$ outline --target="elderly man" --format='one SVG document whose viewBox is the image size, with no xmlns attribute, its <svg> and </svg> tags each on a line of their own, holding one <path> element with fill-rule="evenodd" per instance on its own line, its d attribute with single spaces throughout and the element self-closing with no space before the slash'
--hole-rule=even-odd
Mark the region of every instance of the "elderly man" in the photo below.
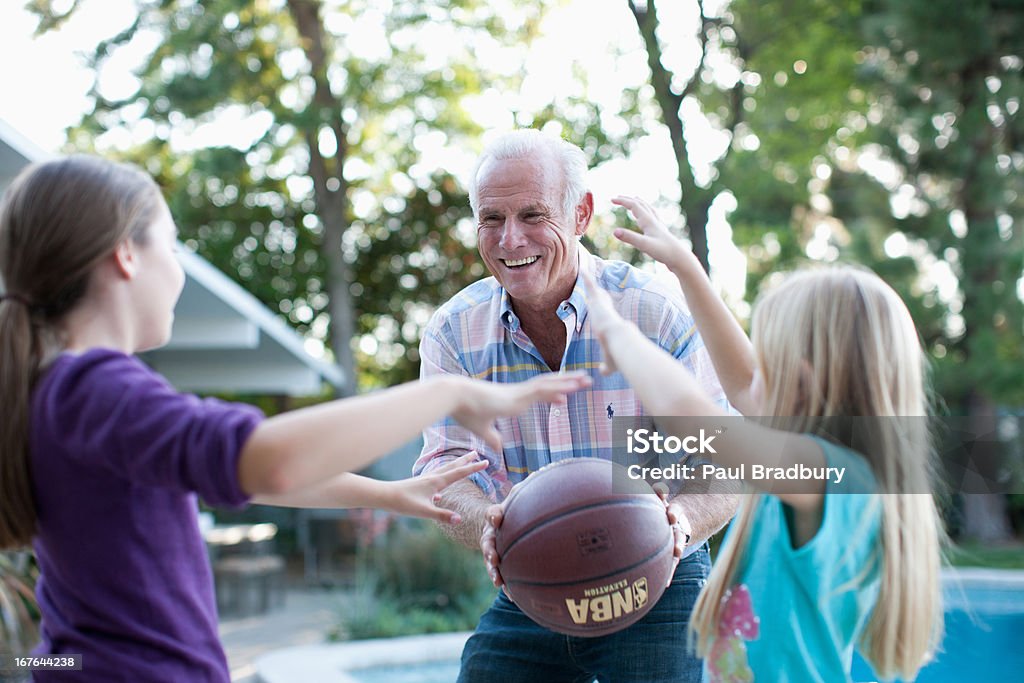
<svg viewBox="0 0 1024 683">
<path fill-rule="evenodd" d="M 642 407 L 621 374 L 599 375 L 600 351 L 587 320 L 587 299 L 578 273 L 586 268 L 610 293 L 619 311 L 693 372 L 713 395 L 723 396 L 709 358 L 680 294 L 625 263 L 606 261 L 589 254 L 579 243 L 593 215 L 593 198 L 585 183 L 586 161 L 579 147 L 528 129 L 497 137 L 482 153 L 470 183 L 470 200 L 477 223 L 479 253 L 493 276 L 472 284 L 440 308 L 431 320 L 421 341 L 422 377 L 449 373 L 513 383 L 547 372 L 586 370 L 594 375 L 593 387 L 552 404 L 536 405 L 524 416 L 498 421 L 504 451 L 496 452 L 451 420 L 436 424 L 425 433 L 424 449 L 413 471 L 427 472 L 470 450 L 488 459 L 488 469 L 448 488 L 440 504 L 460 512 L 464 523 L 445 530 L 466 546 L 477 547 L 483 534 L 493 532 L 485 511 L 507 496 L 511 487 L 547 463 L 575 457 L 612 457 L 612 416 L 642 416 Z M 672 499 L 672 510 L 692 536 L 669 588 L 645 618 L 616 634 L 592 639 L 559 635 L 533 623 L 500 591 L 465 647 L 459 681 L 467 683 L 561 682 L 678 683 L 701 680 L 701 664 L 685 648 L 688 616 L 710 568 L 706 539 L 722 527 L 733 514 L 738 497 L 724 494 L 689 494 Z"/>
</svg>

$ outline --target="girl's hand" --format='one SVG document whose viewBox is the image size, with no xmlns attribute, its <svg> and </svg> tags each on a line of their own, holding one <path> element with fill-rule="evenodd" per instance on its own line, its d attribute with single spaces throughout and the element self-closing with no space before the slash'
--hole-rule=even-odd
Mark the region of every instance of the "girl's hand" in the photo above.
<svg viewBox="0 0 1024 683">
<path fill-rule="evenodd" d="M 580 269 L 586 290 L 587 297 L 588 319 L 596 337 L 602 347 L 603 359 L 600 370 L 603 375 L 611 374 L 617 371 L 609 340 L 610 335 L 619 327 L 627 323 L 615 309 L 609 294 L 598 285 L 591 274 L 585 270 Z"/>
<path fill-rule="evenodd" d="M 612 203 L 626 208 L 633 216 L 643 234 L 619 228 L 614 230 L 613 234 L 618 239 L 639 249 L 653 258 L 665 264 L 672 270 L 685 264 L 687 259 L 692 256 L 681 240 L 674 236 L 658 218 L 652 207 L 645 201 L 637 197 L 618 196 L 612 199 Z"/>
<path fill-rule="evenodd" d="M 391 489 L 387 501 L 386 508 L 399 514 L 424 518 L 443 523 L 456 524 L 462 522 L 459 513 L 438 506 L 442 491 L 450 485 L 486 468 L 488 464 L 485 459 L 480 459 L 476 451 L 470 451 L 427 474 L 387 483 Z"/>
<path fill-rule="evenodd" d="M 460 424 L 479 436 L 498 453 L 502 452 L 502 440 L 493 422 L 499 417 L 519 415 L 535 402 L 551 403 L 567 394 L 588 387 L 591 383 L 591 377 L 581 372 L 568 373 L 549 373 L 524 382 L 507 384 L 462 378 L 456 389 L 458 393 L 456 409 L 452 413 L 452 417 Z"/>
</svg>

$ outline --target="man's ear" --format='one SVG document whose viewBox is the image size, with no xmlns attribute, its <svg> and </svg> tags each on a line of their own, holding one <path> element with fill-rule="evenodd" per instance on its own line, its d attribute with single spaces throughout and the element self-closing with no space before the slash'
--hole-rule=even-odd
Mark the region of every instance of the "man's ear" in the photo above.
<svg viewBox="0 0 1024 683">
<path fill-rule="evenodd" d="M 593 214 L 593 196 L 589 190 L 578 204 L 575 211 L 575 232 L 576 236 L 582 236 L 586 231 Z"/>
<path fill-rule="evenodd" d="M 112 255 L 114 269 L 118 276 L 124 279 L 129 280 L 134 278 L 138 269 L 137 257 L 134 242 L 130 239 L 125 239 L 117 245 Z"/>
</svg>

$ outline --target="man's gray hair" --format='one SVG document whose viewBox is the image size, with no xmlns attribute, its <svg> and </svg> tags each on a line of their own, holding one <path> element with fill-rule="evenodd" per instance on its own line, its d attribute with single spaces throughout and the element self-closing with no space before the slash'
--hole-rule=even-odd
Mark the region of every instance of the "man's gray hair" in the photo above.
<svg viewBox="0 0 1024 683">
<path fill-rule="evenodd" d="M 469 184 L 469 198 L 474 217 L 478 217 L 479 208 L 477 179 L 481 167 L 488 160 L 520 159 L 538 151 L 549 151 L 561 167 L 563 181 L 562 194 L 563 202 L 562 209 L 564 217 L 571 219 L 578 204 L 582 201 L 588 190 L 586 182 L 587 161 L 583 151 L 578 147 L 560 138 L 546 134 L 534 129 L 521 129 L 502 134 L 491 141 L 481 153 L 473 169 Z"/>
</svg>

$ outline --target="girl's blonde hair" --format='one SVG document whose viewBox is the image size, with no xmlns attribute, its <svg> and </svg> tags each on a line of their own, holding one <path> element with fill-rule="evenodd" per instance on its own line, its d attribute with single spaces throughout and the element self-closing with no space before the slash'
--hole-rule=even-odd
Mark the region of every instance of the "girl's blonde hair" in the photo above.
<svg viewBox="0 0 1024 683">
<path fill-rule="evenodd" d="M 90 276 L 97 264 L 127 238 L 144 245 L 149 238 L 148 227 L 157 219 L 164 200 L 155 181 L 137 168 L 94 157 L 78 155 L 35 164 L 24 170 L 7 189 L 0 204 L 0 269 L 5 291 L 0 303 L 0 418 L 0 550 L 29 544 L 36 529 L 36 518 L 29 457 L 29 412 L 31 392 L 45 359 L 62 345 L 55 332 L 61 319 L 78 304 L 87 291 Z"/>
<path fill-rule="evenodd" d="M 940 579 L 942 524 L 929 485 L 932 480 L 932 449 L 925 420 L 927 407 L 925 359 L 912 318 L 900 297 L 876 275 L 866 270 L 845 266 L 796 272 L 762 298 L 756 309 L 752 325 L 752 341 L 764 388 L 763 410 L 772 425 L 793 432 L 818 434 L 858 451 L 869 462 L 881 493 L 880 594 L 859 645 L 879 676 L 913 678 L 937 647 L 943 630 Z M 696 604 L 690 628 L 699 656 L 707 657 L 717 630 L 722 599 L 742 564 L 760 494 L 748 496 L 735 521 L 730 541 L 723 546 L 706 586 Z M 881 417 L 870 422 L 870 429 L 850 429 L 851 417 Z"/>
</svg>

